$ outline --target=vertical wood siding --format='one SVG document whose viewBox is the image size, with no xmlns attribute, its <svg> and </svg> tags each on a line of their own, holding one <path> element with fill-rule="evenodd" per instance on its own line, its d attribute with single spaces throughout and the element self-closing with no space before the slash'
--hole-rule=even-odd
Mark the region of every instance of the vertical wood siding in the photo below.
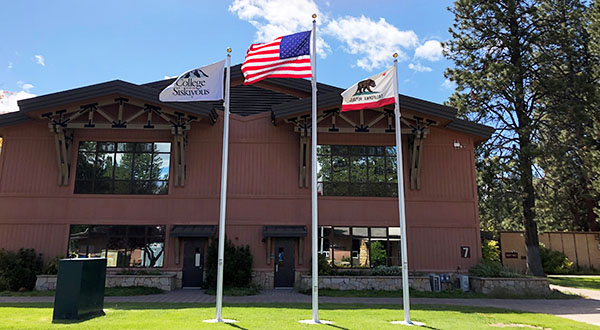
<svg viewBox="0 0 600 330">
<path fill-rule="evenodd" d="M 186 179 L 184 188 L 170 186 L 168 196 L 98 195 L 73 195 L 78 142 L 82 140 L 125 141 L 171 141 L 171 133 L 134 130 L 75 130 L 75 146 L 71 153 L 71 181 L 69 187 L 56 186 L 57 172 L 53 138 L 45 122 L 39 121 L 1 129 L 0 134 L 4 137 L 0 173 L 0 247 L 37 246 L 47 255 L 66 250 L 67 224 L 218 224 L 223 119 L 221 115 L 214 127 L 204 122 L 194 123 L 188 135 Z M 265 262 L 265 245 L 262 241 L 262 226 L 269 224 L 306 225 L 310 233 L 310 189 L 298 188 L 298 158 L 299 138 L 290 125 L 284 124 L 273 126 L 268 112 L 248 117 L 231 116 L 227 213 L 227 235 L 241 244 L 250 244 L 257 269 L 271 269 Z M 476 263 L 480 252 L 473 252 L 478 246 L 478 223 L 473 161 L 473 142 L 470 136 L 440 128 L 432 127 L 424 145 L 421 178 L 423 187 L 419 192 L 406 189 L 411 269 L 451 271 L 459 267 L 463 270 Z M 397 198 L 333 197 L 319 198 L 319 221 L 321 225 L 398 226 Z M 376 145 L 394 145 L 394 136 L 383 134 L 325 134 L 319 134 L 319 144 Z M 172 259 L 174 243 L 168 239 L 165 266 L 179 268 Z M 306 237 L 303 265 L 298 268 L 307 270 L 310 265 L 310 237 Z M 460 245 L 472 246 L 472 259 L 460 259 Z M 408 172 L 408 140 L 403 137 L 405 178 Z M 460 141 L 465 148 L 455 150 L 453 146 L 454 139 Z M 24 232 L 15 236 L 18 227 Z"/>
</svg>

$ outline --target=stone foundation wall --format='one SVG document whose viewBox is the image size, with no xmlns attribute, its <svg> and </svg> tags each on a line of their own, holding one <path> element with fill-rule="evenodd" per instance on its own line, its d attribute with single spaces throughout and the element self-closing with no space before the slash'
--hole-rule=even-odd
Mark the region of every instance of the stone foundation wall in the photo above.
<svg viewBox="0 0 600 330">
<path fill-rule="evenodd" d="M 268 271 L 266 272 L 262 271 L 252 271 L 252 284 L 259 285 L 264 289 L 274 289 L 274 271 Z M 296 271 L 295 276 L 294 287 L 300 286 L 301 279 L 303 276 L 301 272 Z"/>
<path fill-rule="evenodd" d="M 547 279 L 539 278 L 493 278 L 471 277 L 469 278 L 471 290 L 478 293 L 491 294 L 497 293 L 498 294 L 521 295 L 545 295 L 550 293 L 549 283 Z"/>
<path fill-rule="evenodd" d="M 122 287 L 137 286 L 156 287 L 166 291 L 171 291 L 177 288 L 177 283 L 178 281 L 176 273 L 168 273 L 160 275 L 117 275 L 107 274 L 105 285 L 107 287 Z M 36 281 L 35 290 L 41 291 L 52 290 L 56 289 L 57 275 L 38 275 Z"/>
<path fill-rule="evenodd" d="M 402 289 L 402 276 L 319 276 L 319 288 L 342 290 L 377 290 L 394 291 Z M 409 287 L 420 291 L 431 291 L 430 281 L 428 276 L 409 276 Z M 312 280 L 312 276 L 301 276 L 300 289 L 306 290 L 310 290 Z"/>
</svg>

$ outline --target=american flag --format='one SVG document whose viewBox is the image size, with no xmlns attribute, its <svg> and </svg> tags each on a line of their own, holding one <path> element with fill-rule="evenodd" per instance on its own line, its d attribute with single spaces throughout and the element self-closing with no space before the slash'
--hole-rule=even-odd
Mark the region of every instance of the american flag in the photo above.
<svg viewBox="0 0 600 330">
<path fill-rule="evenodd" d="M 248 85 L 269 77 L 272 78 L 311 78 L 310 41 L 311 31 L 305 31 L 277 38 L 274 40 L 266 43 L 252 44 L 247 51 L 246 58 L 241 68 L 245 78 L 244 84 Z"/>
</svg>

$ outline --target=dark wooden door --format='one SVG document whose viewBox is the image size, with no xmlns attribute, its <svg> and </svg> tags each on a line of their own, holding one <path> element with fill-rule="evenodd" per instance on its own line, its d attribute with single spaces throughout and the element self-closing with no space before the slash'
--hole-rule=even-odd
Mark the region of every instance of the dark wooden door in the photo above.
<svg viewBox="0 0 600 330">
<path fill-rule="evenodd" d="M 184 257 L 183 264 L 182 287 L 201 287 L 203 283 L 204 259 L 205 238 L 184 238 Z"/>
<path fill-rule="evenodd" d="M 274 287 L 294 287 L 295 271 L 295 242 L 293 238 L 276 238 L 274 247 L 275 257 L 275 264 Z"/>
</svg>

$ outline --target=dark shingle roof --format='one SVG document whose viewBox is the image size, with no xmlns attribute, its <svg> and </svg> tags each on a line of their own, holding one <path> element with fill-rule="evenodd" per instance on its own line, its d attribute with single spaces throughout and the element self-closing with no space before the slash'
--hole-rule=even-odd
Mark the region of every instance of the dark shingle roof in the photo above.
<svg viewBox="0 0 600 330">
<path fill-rule="evenodd" d="M 23 113 L 19 111 L 20 112 L 15 112 L 3 114 L 0 115 L 0 127 L 14 125 L 26 122 L 33 120 Z"/>
<path fill-rule="evenodd" d="M 159 91 L 155 89 L 119 80 L 114 80 L 107 82 L 83 87 L 35 97 L 18 101 L 20 112 L 24 113 L 72 103 L 85 101 L 94 98 L 116 94 L 138 98 L 143 101 L 159 106 L 164 105 L 174 109 L 210 118 L 214 115 L 214 108 L 204 103 L 199 102 L 181 103 L 164 103 L 159 101 L 158 97 Z"/>
</svg>

